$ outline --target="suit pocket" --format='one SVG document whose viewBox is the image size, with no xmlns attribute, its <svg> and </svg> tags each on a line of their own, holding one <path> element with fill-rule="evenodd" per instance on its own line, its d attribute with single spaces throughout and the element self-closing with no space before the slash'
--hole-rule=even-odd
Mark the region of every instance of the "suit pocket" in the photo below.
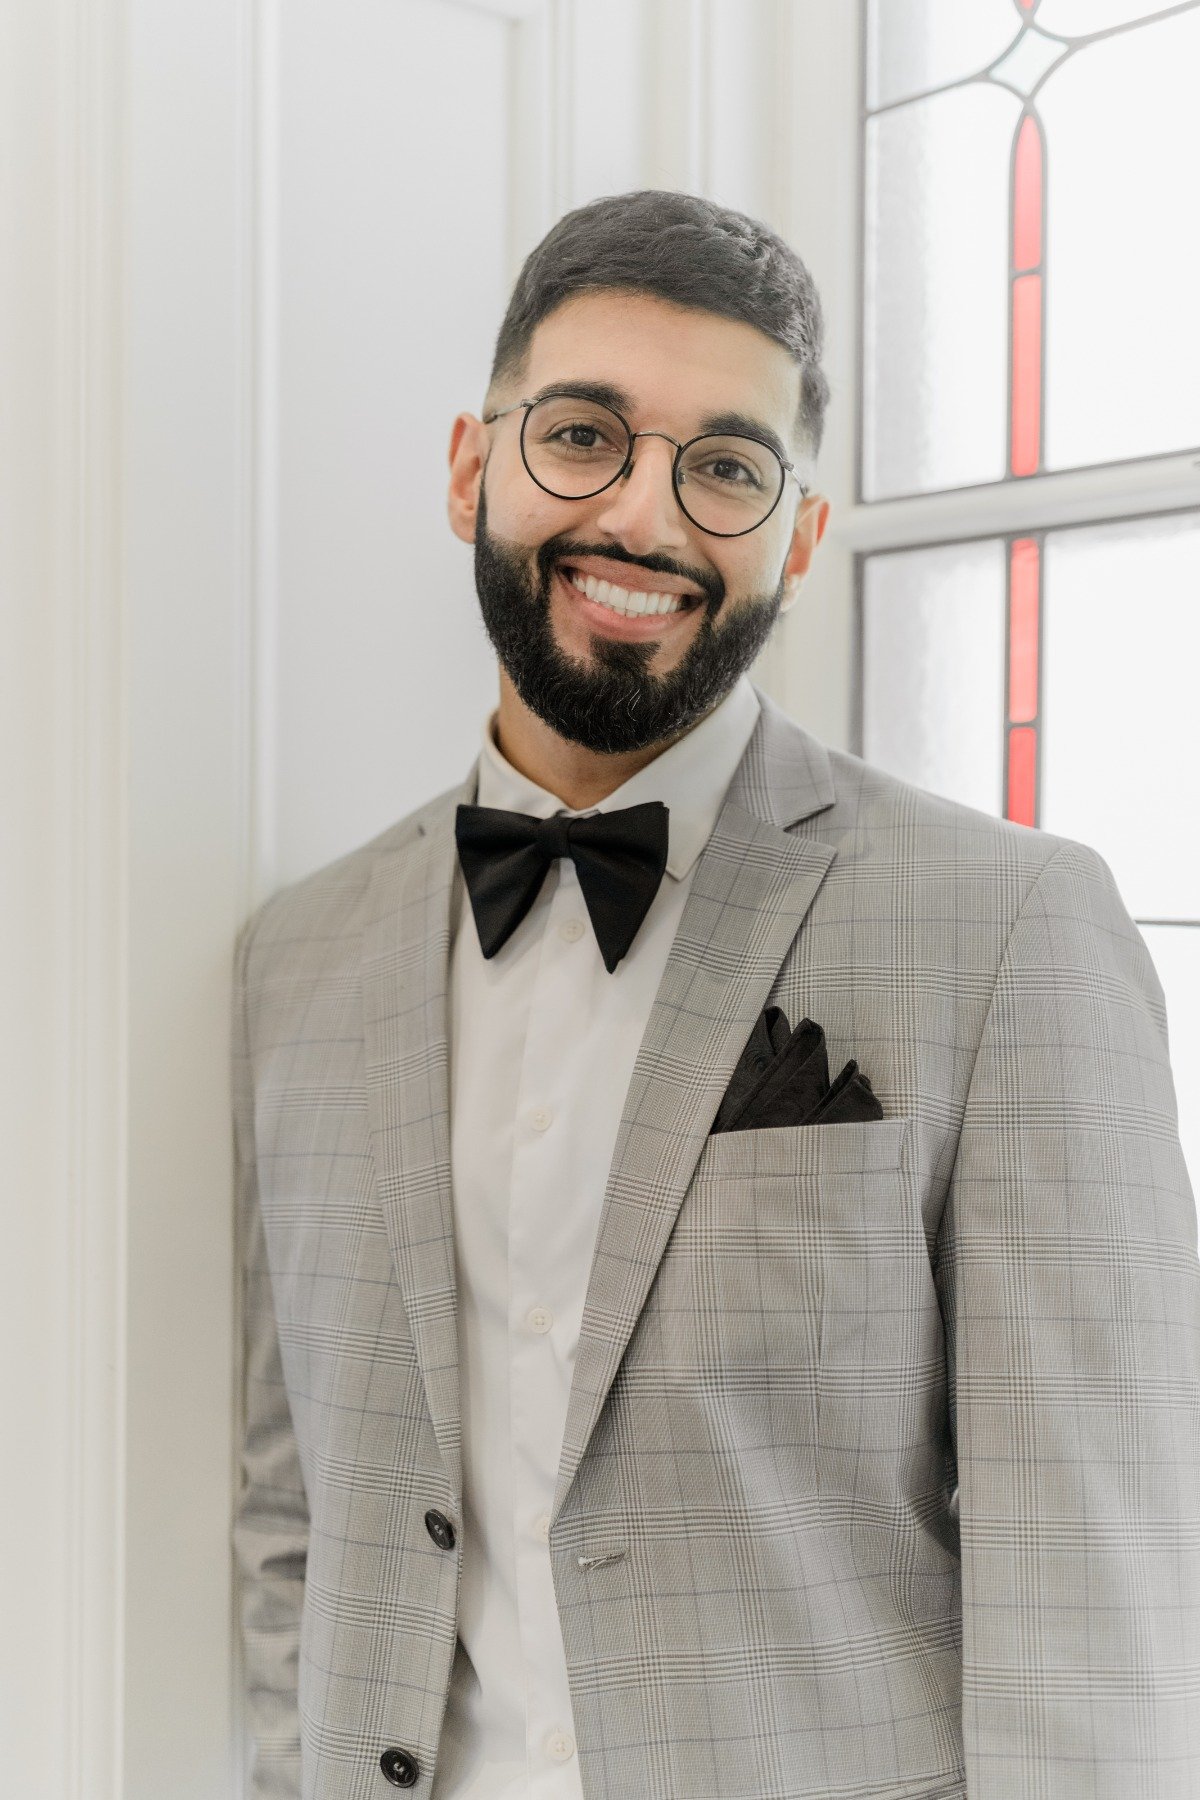
<svg viewBox="0 0 1200 1800">
<path fill-rule="evenodd" d="M 693 1174 L 692 1187 L 716 1180 L 741 1181 L 777 1177 L 804 1179 L 808 1177 L 881 1174 L 901 1167 L 909 1125 L 907 1117 L 802 1126 L 769 1127 L 716 1133 L 707 1139 Z"/>
<path fill-rule="evenodd" d="M 848 1351 L 848 1326 L 911 1300 L 906 1284 L 895 1286 L 895 1264 L 927 1263 L 916 1184 L 904 1160 L 909 1120 L 903 1119 L 756 1129 L 711 1136 L 698 1162 L 673 1233 L 672 1249 L 690 1271 L 696 1304 L 734 1324 L 726 1338 L 736 1342 L 739 1325 L 746 1356 L 760 1351 L 769 1367 L 778 1358 L 812 1357 L 813 1373 L 825 1339 L 832 1335 L 836 1355 Z"/>
<path fill-rule="evenodd" d="M 844 1266 L 847 1227 L 857 1237 L 870 1217 L 901 1232 L 905 1215 L 903 1157 L 907 1119 L 757 1129 L 710 1136 L 697 1164 L 659 1270 L 652 1305 L 662 1332 L 669 1331 L 678 1368 L 693 1367 L 699 1383 L 740 1384 L 746 1393 L 787 1394 L 815 1428 L 822 1313 L 829 1304 L 838 1312 L 846 1303 L 853 1270 Z"/>
<path fill-rule="evenodd" d="M 933 1428 L 944 1400 L 944 1353 L 941 1322 L 922 1214 L 922 1182 L 908 1149 L 910 1120 L 903 1118 L 722 1133 L 708 1141 L 697 1166 L 660 1272 L 660 1300 L 691 1321 L 678 1341 L 698 1347 L 705 1376 L 724 1385 L 786 1397 L 793 1424 L 813 1460 L 792 1470 L 852 1515 L 868 1489 L 885 1511 L 910 1479 L 934 1480 L 939 1450 Z"/>
</svg>

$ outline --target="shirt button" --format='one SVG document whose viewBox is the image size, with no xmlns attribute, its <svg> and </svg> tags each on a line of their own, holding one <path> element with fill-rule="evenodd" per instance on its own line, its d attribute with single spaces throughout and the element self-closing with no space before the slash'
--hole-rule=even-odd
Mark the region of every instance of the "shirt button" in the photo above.
<svg viewBox="0 0 1200 1800">
<path fill-rule="evenodd" d="M 583 934 L 585 929 L 583 921 L 577 918 L 571 918 L 564 921 L 559 928 L 560 935 L 563 940 L 569 942 L 574 942 L 579 940 Z"/>
<path fill-rule="evenodd" d="M 572 1736 L 561 1729 L 556 1729 L 548 1735 L 545 1745 L 546 1754 L 555 1761 L 562 1762 L 566 1760 L 574 1753 L 575 1745 Z"/>
<path fill-rule="evenodd" d="M 537 1108 L 530 1114 L 530 1121 L 534 1129 L 538 1131 L 545 1131 L 551 1123 L 553 1115 L 547 1108 Z"/>
<path fill-rule="evenodd" d="M 550 1514 L 544 1514 L 539 1516 L 535 1522 L 535 1533 L 541 1541 L 548 1543 L 549 1539 L 550 1521 Z"/>
<path fill-rule="evenodd" d="M 527 1314 L 527 1323 L 532 1330 L 540 1334 L 544 1334 L 550 1330 L 553 1323 L 553 1315 L 549 1310 L 543 1307 L 535 1307 Z"/>
</svg>

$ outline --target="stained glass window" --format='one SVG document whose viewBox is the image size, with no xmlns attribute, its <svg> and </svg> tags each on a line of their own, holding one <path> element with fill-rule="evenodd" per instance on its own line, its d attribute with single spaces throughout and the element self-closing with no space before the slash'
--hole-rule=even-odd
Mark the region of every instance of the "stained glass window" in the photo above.
<svg viewBox="0 0 1200 1800">
<path fill-rule="evenodd" d="M 1183 450 L 1200 444 L 1200 236 L 1185 226 L 1181 203 L 1200 167 L 1200 112 L 1193 100 L 1200 59 L 1200 6 L 1154 7 L 1087 0 L 869 0 L 866 19 L 861 495 L 868 501 Z"/>
<path fill-rule="evenodd" d="M 888 499 L 904 514 L 939 492 L 942 519 L 959 517 L 958 542 L 913 542 L 860 556 L 862 755 L 924 788 L 1094 846 L 1107 862 L 1152 954 L 1165 994 L 1182 1138 L 1194 1182 L 1200 1187 L 1200 836 L 1180 823 L 1200 819 L 1200 719 L 1191 688 L 1200 658 L 1200 509 L 1173 496 L 1152 513 L 1112 501 L 1113 488 L 1075 486 L 1075 510 L 1054 518 L 1044 476 L 1119 468 L 1193 449 L 1200 443 L 1200 236 L 1186 224 L 1186 203 L 1200 165 L 1200 112 L 1192 98 L 1200 56 L 1200 0 L 1168 6 L 1160 0 L 864 0 L 862 342 L 859 488 L 864 510 Z M 1026 529 L 969 528 L 973 489 L 1040 492 Z"/>
<path fill-rule="evenodd" d="M 1200 830 L 1180 830 L 1180 820 L 1200 820 L 1200 712 L 1195 701 L 1195 673 L 1200 664 L 1200 510 L 870 555 L 863 563 L 863 755 L 906 779 L 964 803 L 1087 842 L 1108 860 L 1128 908 L 1140 917 L 1200 919 Z"/>
</svg>

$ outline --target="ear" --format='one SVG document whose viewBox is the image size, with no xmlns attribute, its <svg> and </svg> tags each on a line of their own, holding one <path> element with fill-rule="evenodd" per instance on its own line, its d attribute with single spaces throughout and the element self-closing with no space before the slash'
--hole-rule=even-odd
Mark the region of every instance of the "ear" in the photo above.
<svg viewBox="0 0 1200 1800">
<path fill-rule="evenodd" d="M 803 579 L 809 567 L 816 547 L 825 531 L 830 511 L 830 502 L 822 494 L 814 493 L 805 497 L 798 509 L 792 540 L 784 567 L 784 596 L 779 610 L 787 612 L 796 602 Z"/>
<path fill-rule="evenodd" d="M 454 533 L 465 542 L 474 543 L 480 485 L 489 447 L 487 429 L 479 419 L 468 413 L 459 413 L 453 423 L 448 454 L 450 473 L 447 506 L 449 522 Z"/>
</svg>

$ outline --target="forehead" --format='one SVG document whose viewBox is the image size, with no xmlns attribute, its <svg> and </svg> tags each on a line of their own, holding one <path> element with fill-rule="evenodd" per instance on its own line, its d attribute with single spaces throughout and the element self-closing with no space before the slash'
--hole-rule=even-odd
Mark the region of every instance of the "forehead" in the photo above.
<svg viewBox="0 0 1200 1800">
<path fill-rule="evenodd" d="M 785 348 L 750 324 L 640 294 L 608 291 L 574 295 L 539 323 L 532 337 L 523 392 L 530 395 L 546 384 L 575 378 L 613 383 L 627 392 L 631 424 L 676 425 L 682 431 L 691 430 L 702 416 L 736 409 L 756 419 L 790 443 L 799 401 L 801 371 Z"/>
</svg>

